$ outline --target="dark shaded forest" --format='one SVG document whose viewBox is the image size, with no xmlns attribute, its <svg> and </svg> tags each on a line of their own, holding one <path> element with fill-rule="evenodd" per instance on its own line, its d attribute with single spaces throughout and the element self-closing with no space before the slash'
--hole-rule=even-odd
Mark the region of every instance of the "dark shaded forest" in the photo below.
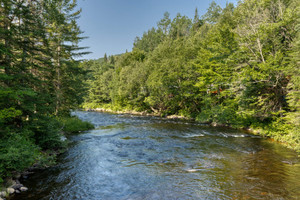
<svg viewBox="0 0 300 200">
<path fill-rule="evenodd" d="M 77 108 L 83 101 L 83 96 L 85 89 L 82 80 L 86 72 L 79 67 L 79 62 L 74 59 L 85 53 L 84 48 L 78 47 L 78 42 L 83 39 L 76 21 L 81 11 L 76 9 L 76 1 L 64 0 L 23 1 L 17 0 L 0 0 L 0 7 L 0 81 L 0 183 L 7 177 L 13 176 L 31 166 L 45 167 L 55 163 L 55 157 L 67 146 L 63 138 L 64 133 L 88 129 L 93 127 L 92 125 L 70 116 L 71 109 Z"/>
</svg>

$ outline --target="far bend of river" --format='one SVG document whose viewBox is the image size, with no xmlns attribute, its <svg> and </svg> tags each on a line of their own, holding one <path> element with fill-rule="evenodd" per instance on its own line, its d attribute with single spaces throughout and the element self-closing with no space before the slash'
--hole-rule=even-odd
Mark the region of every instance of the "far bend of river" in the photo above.
<svg viewBox="0 0 300 200">
<path fill-rule="evenodd" d="M 300 199 L 300 160 L 295 153 L 278 144 L 262 138 L 231 129 L 204 126 L 196 123 L 177 120 L 170 120 L 154 117 L 148 117 L 91 112 L 84 112 L 78 111 L 73 114 L 84 120 L 90 121 L 95 125 L 96 129 L 69 137 L 72 144 L 68 151 L 61 155 L 56 166 L 37 172 L 21 182 L 30 190 L 19 195 L 15 195 L 13 199 L 18 200 L 117 200 L 147 200 L 215 199 Z"/>
</svg>

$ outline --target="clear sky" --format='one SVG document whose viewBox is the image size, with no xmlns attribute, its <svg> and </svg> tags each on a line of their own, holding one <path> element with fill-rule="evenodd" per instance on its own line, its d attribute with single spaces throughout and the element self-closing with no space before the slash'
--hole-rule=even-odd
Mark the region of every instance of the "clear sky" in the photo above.
<svg viewBox="0 0 300 200">
<path fill-rule="evenodd" d="M 200 16 L 204 14 L 212 1 L 213 0 L 78 0 L 78 5 L 82 10 L 81 18 L 77 21 L 85 36 L 90 37 L 80 43 L 80 46 L 87 46 L 92 53 L 83 57 L 83 59 L 96 59 L 102 57 L 106 52 L 108 56 L 123 53 L 127 50 L 131 52 L 134 40 L 136 36 L 142 36 L 144 32 L 153 27 L 155 27 L 158 21 L 163 18 L 163 14 L 167 11 L 170 13 L 170 17 L 174 18 L 177 13 L 193 18 L 196 6 Z M 226 6 L 226 2 L 232 2 L 236 4 L 237 0 L 216 0 L 214 1 L 222 7 Z"/>
</svg>

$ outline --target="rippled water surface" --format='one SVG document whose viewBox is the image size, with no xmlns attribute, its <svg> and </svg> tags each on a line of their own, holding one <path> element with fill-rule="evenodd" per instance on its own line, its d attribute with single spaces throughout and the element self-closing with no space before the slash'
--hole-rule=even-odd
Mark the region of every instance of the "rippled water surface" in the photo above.
<svg viewBox="0 0 300 200">
<path fill-rule="evenodd" d="M 31 190 L 20 195 L 16 195 L 14 199 L 38 200 L 42 199 L 65 200 L 112 200 L 135 199 L 139 200 L 146 199 L 204 199 L 300 199 L 300 161 L 296 154 L 280 145 L 252 135 L 226 128 L 213 128 L 189 122 L 161 119 L 160 118 L 90 112 L 74 112 L 77 116 L 94 124 L 97 129 L 69 137 L 72 143 L 69 150 L 59 157 L 58 165 L 34 174 L 22 182 Z"/>
</svg>

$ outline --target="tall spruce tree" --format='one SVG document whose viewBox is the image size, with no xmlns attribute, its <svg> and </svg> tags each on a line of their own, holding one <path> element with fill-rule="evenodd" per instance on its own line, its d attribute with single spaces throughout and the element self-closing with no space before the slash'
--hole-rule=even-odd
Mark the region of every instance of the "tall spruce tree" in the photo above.
<svg viewBox="0 0 300 200">
<path fill-rule="evenodd" d="M 77 98 L 72 97 L 77 95 L 75 86 L 79 84 L 75 77 L 82 72 L 75 60 L 74 57 L 84 54 L 86 52 L 78 52 L 83 49 L 85 49 L 78 46 L 78 42 L 85 38 L 81 36 L 82 32 L 79 28 L 76 22 L 82 10 L 75 10 L 77 5 L 76 0 L 45 0 L 45 6 L 47 15 L 45 16 L 46 20 L 46 26 L 48 34 L 49 45 L 52 52 L 52 64 L 54 68 L 52 78 L 55 96 L 55 101 L 53 102 L 55 106 L 55 115 L 67 114 L 72 108 L 80 103 Z"/>
<path fill-rule="evenodd" d="M 108 62 L 108 58 L 106 53 L 105 52 L 103 59 L 106 64 Z"/>
</svg>

